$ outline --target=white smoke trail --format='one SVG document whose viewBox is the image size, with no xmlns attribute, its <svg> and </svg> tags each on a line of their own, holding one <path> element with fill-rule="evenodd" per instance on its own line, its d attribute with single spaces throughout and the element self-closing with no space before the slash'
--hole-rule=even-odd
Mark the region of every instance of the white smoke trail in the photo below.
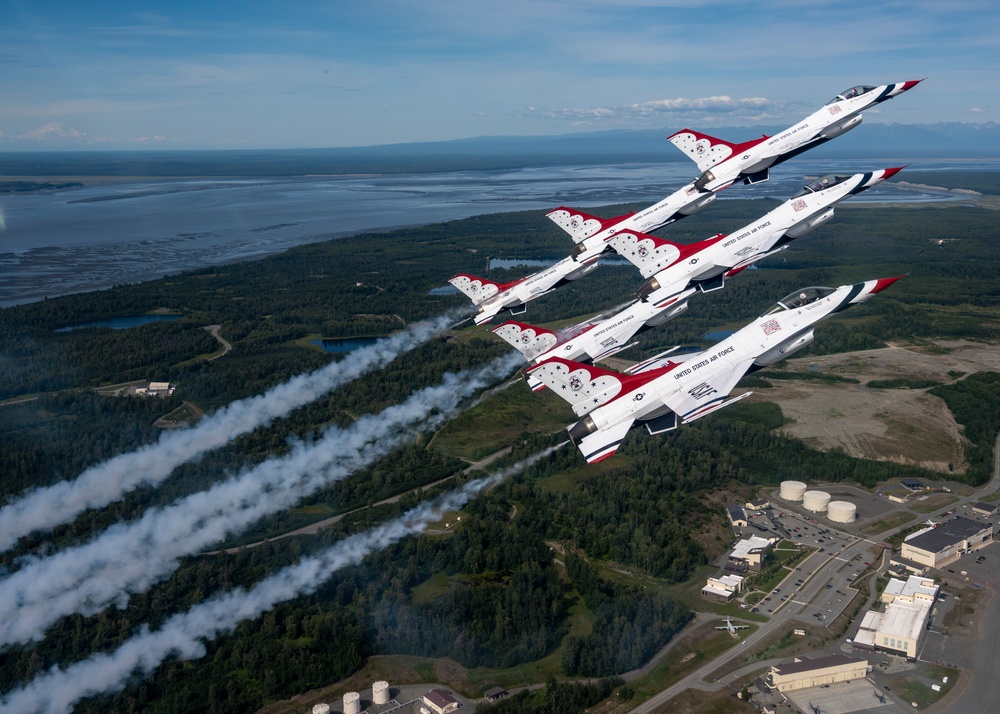
<svg viewBox="0 0 1000 714">
<path fill-rule="evenodd" d="M 116 524 L 84 545 L 66 549 L 51 556 L 26 559 L 23 567 L 0 581 L 0 645 L 42 639 L 45 629 L 61 617 L 75 613 L 90 615 L 113 603 L 123 608 L 131 594 L 141 592 L 176 569 L 181 559 L 239 532 L 266 515 L 294 506 L 298 501 L 372 463 L 418 431 L 438 426 L 458 410 L 460 401 L 521 365 L 524 359 L 514 351 L 474 371 L 446 375 L 441 384 L 414 393 L 409 399 L 376 415 L 364 416 L 346 429 L 331 429 L 313 444 L 297 444 L 288 455 L 266 461 L 207 490 L 187 496 L 166 507 L 150 510 L 135 522 Z"/>
<path fill-rule="evenodd" d="M 0 701 L 0 710 L 26 714 L 36 712 L 51 714 L 70 711 L 74 704 L 86 697 L 120 691 L 134 674 L 149 675 L 168 657 L 178 656 L 184 659 L 200 658 L 206 654 L 204 642 L 236 627 L 240 621 L 257 617 L 282 602 L 315 592 L 323 582 L 338 570 L 357 563 L 372 553 L 382 550 L 408 536 L 418 534 L 449 511 L 458 509 L 484 490 L 518 472 L 567 443 L 563 442 L 531 457 L 493 476 L 469 482 L 461 489 L 429 503 L 421 504 L 394 521 L 347 538 L 318 555 L 309 557 L 270 576 L 249 590 L 237 589 L 211 598 L 167 620 L 161 629 L 152 632 L 145 625 L 137 635 L 109 654 L 99 654 L 63 669 L 56 666 L 24 687 L 7 693 Z"/>
<path fill-rule="evenodd" d="M 350 357 L 307 374 L 300 375 L 258 396 L 233 402 L 190 428 L 166 431 L 158 441 L 89 468 L 75 479 L 30 491 L 0 509 L 0 553 L 13 547 L 20 538 L 36 530 L 49 530 L 74 518 L 87 509 L 105 506 L 139 486 L 160 484 L 177 467 L 225 444 L 236 437 L 283 416 L 329 391 L 391 361 L 400 354 L 415 347 L 448 328 L 456 318 L 455 313 L 412 324 L 405 330 L 351 353 Z"/>
</svg>

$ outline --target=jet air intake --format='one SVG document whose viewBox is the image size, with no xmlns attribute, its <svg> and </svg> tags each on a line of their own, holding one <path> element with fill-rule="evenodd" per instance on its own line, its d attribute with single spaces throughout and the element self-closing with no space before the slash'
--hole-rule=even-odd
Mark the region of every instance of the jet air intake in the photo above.
<svg viewBox="0 0 1000 714">
<path fill-rule="evenodd" d="M 754 362 L 756 366 L 763 367 L 771 365 L 786 358 L 792 354 L 802 349 L 812 342 L 814 338 L 814 329 L 810 329 L 803 334 L 797 335 L 774 347 L 758 356 Z"/>
<path fill-rule="evenodd" d="M 862 121 L 863 115 L 859 114 L 846 121 L 831 127 L 823 131 L 823 136 L 829 139 L 837 137 L 858 126 Z"/>
<path fill-rule="evenodd" d="M 822 213 L 807 220 L 799 223 L 794 226 L 785 233 L 787 237 L 795 239 L 803 236 L 827 222 L 834 216 L 834 209 L 831 207 Z"/>
</svg>

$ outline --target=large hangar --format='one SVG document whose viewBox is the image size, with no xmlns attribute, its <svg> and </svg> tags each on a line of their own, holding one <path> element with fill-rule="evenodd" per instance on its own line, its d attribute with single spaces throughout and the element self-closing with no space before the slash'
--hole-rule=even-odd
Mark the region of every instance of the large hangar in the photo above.
<svg viewBox="0 0 1000 714">
<path fill-rule="evenodd" d="M 931 567 L 941 567 L 959 558 L 962 554 L 993 540 L 993 524 L 975 521 L 961 516 L 936 526 L 926 528 L 907 537 L 902 544 L 900 553 L 901 557 Z"/>
</svg>

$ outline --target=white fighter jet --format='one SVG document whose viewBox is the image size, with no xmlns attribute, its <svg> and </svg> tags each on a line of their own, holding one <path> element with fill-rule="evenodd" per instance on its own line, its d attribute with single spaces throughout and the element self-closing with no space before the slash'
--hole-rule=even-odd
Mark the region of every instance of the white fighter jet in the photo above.
<svg viewBox="0 0 1000 714">
<path fill-rule="evenodd" d="M 754 263 L 787 248 L 792 241 L 805 235 L 831 219 L 838 203 L 884 181 L 899 172 L 902 168 L 888 168 L 846 176 L 827 175 L 806 185 L 800 192 L 757 220 L 727 235 L 720 234 L 705 240 L 688 244 L 679 244 L 647 234 L 631 231 L 621 231 L 610 238 L 609 243 L 617 253 L 634 264 L 648 280 L 638 290 L 639 299 L 659 305 L 691 287 L 706 292 L 724 287 L 726 278 L 735 275 Z"/>
<path fill-rule="evenodd" d="M 570 256 L 543 270 L 519 280 L 503 284 L 468 274 L 459 274 L 447 280 L 472 300 L 478 311 L 474 317 L 475 324 L 481 325 L 489 321 L 501 311 L 505 309 L 516 315 L 525 312 L 527 303 L 570 281 L 575 280 L 588 274 L 598 267 L 597 259 L 600 254 L 595 254 L 586 263 L 579 263 Z"/>
<path fill-rule="evenodd" d="M 645 232 L 652 231 L 700 211 L 716 199 L 716 190 L 698 190 L 692 181 L 657 203 L 637 213 L 631 213 L 609 219 L 605 219 L 568 207 L 559 207 L 545 215 L 568 234 L 577 245 L 571 255 L 577 262 L 584 262 L 609 250 L 608 240 L 622 230 Z"/>
<path fill-rule="evenodd" d="M 635 301 L 620 311 L 608 317 L 587 321 L 558 332 L 518 321 L 508 321 L 493 329 L 493 332 L 520 351 L 531 364 L 537 364 L 556 356 L 583 363 L 592 363 L 611 356 L 636 344 L 629 341 L 639 333 L 662 324 L 675 317 L 687 309 L 687 298 L 696 292 L 694 288 L 678 293 L 658 304 L 650 302 Z M 527 382 L 534 392 L 545 387 L 537 378 L 529 376 Z"/>
<path fill-rule="evenodd" d="M 770 168 L 803 152 L 843 134 L 862 123 L 862 112 L 909 90 L 923 80 L 914 80 L 878 86 L 858 85 L 838 94 L 823 107 L 800 122 L 773 136 L 735 144 L 685 128 L 667 139 L 689 156 L 703 173 L 694 182 L 694 187 L 701 191 L 718 191 L 741 179 L 746 184 L 768 181 Z"/>
<path fill-rule="evenodd" d="M 578 447 L 588 463 L 596 463 L 613 455 L 629 430 L 638 423 L 644 423 L 650 434 L 663 433 L 713 412 L 752 394 L 747 392 L 730 399 L 729 394 L 744 375 L 780 361 L 812 342 L 814 326 L 831 315 L 864 301 L 897 281 L 897 276 L 837 287 L 807 287 L 786 296 L 767 312 L 729 337 L 703 352 L 665 358 L 662 354 L 634 366 L 625 374 L 554 357 L 526 371 L 568 402 L 582 419 L 568 427 L 570 438 Z"/>
</svg>

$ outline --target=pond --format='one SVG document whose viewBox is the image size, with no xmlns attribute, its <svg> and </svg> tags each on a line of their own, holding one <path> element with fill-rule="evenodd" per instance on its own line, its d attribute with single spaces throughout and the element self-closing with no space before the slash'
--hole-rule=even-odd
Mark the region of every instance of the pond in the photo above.
<svg viewBox="0 0 1000 714">
<path fill-rule="evenodd" d="M 144 315 L 120 317 L 68 326 L 56 329 L 55 332 L 60 333 L 90 328 L 126 329 L 152 323 L 159 321 L 169 321 L 179 319 L 184 315 Z"/>
<path fill-rule="evenodd" d="M 338 338 L 326 339 L 326 338 L 311 340 L 310 343 L 319 346 L 325 351 L 331 353 L 343 353 L 350 352 L 363 347 L 371 346 L 377 342 L 379 338 L 362 337 L 360 338 Z"/>
</svg>

